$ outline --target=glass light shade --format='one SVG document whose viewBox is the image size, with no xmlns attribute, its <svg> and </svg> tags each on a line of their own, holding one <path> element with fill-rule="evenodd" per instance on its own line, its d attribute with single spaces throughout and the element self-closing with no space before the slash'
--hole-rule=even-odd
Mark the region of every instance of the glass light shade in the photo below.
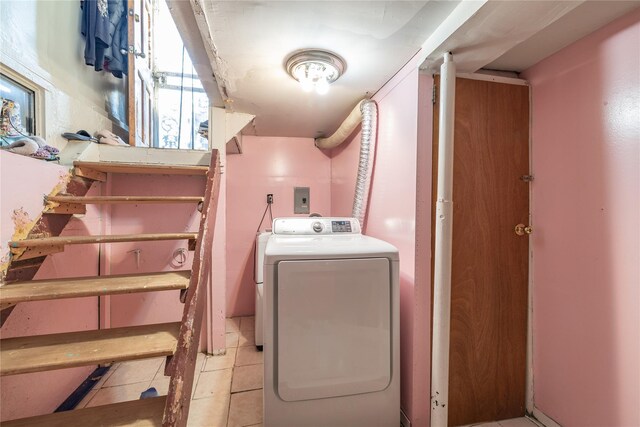
<svg viewBox="0 0 640 427">
<path fill-rule="evenodd" d="M 316 93 L 320 95 L 324 95 L 324 94 L 328 93 L 330 86 L 327 80 L 323 79 L 316 82 L 315 87 Z"/>
<path fill-rule="evenodd" d="M 314 49 L 300 51 L 294 54 L 287 60 L 286 67 L 288 73 L 296 80 L 300 82 L 302 87 L 305 92 L 310 92 L 314 90 L 319 94 L 326 94 L 329 90 L 329 85 L 340 77 L 343 73 L 345 69 L 345 63 L 340 57 L 328 51 Z"/>
</svg>

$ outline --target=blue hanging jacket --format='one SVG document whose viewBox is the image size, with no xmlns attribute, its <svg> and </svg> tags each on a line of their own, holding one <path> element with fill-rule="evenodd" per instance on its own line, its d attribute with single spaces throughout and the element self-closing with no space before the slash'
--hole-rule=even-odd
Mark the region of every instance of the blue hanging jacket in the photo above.
<svg viewBox="0 0 640 427">
<path fill-rule="evenodd" d="M 84 55 L 86 64 L 94 67 L 96 71 L 103 71 L 104 55 L 105 49 L 110 45 L 108 4 L 107 0 L 83 0 L 81 3 L 82 12 L 81 33 L 85 36 L 86 40 Z"/>
</svg>

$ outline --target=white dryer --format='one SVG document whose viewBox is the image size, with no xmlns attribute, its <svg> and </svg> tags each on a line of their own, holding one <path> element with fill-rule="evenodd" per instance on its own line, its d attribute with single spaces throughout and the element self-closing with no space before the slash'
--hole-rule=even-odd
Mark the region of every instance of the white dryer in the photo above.
<svg viewBox="0 0 640 427">
<path fill-rule="evenodd" d="M 255 324 L 254 331 L 255 345 L 260 352 L 263 348 L 263 330 L 264 302 L 263 295 L 264 291 L 263 286 L 264 258 L 265 249 L 269 238 L 272 234 L 270 230 L 263 232 L 258 232 L 256 235 L 254 269 L 255 293 Z"/>
<path fill-rule="evenodd" d="M 399 318 L 399 259 L 397 249 L 385 241 L 361 235 L 358 220 L 351 218 L 280 218 L 273 221 L 273 234 L 269 239 L 265 252 L 264 296 L 265 300 L 264 327 L 264 427 L 397 427 L 400 421 Z"/>
</svg>

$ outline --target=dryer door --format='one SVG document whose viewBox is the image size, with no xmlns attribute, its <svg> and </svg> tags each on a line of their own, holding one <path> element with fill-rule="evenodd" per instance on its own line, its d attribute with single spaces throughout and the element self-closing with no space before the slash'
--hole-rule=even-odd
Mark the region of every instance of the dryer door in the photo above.
<svg viewBox="0 0 640 427">
<path fill-rule="evenodd" d="M 278 396 L 285 401 L 296 401 L 374 392 L 384 390 L 391 381 L 391 295 L 390 262 L 385 258 L 369 258 L 365 259 L 294 261 L 283 261 L 277 264 L 275 344 L 275 376 Z"/>
</svg>

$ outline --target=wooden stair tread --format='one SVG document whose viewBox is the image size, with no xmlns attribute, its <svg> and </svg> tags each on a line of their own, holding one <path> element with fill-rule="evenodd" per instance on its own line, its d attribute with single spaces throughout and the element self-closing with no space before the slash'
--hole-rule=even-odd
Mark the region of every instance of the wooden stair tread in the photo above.
<svg viewBox="0 0 640 427">
<path fill-rule="evenodd" d="M 168 203 L 198 203 L 203 201 L 203 197 L 179 196 L 95 196 L 83 197 L 59 195 L 57 196 L 50 196 L 46 197 L 47 202 L 86 204 L 125 204 Z"/>
<path fill-rule="evenodd" d="M 184 289 L 189 286 L 190 271 L 167 272 L 89 277 L 28 281 L 13 283 L 0 287 L 0 304 L 15 304 L 21 302 L 104 295 Z"/>
<path fill-rule="evenodd" d="M 33 239 L 28 239 L 9 242 L 10 248 L 35 247 L 50 246 L 58 246 L 76 244 L 111 243 L 143 241 L 180 240 L 192 240 L 197 238 L 198 233 L 154 233 L 150 234 L 109 235 L 73 236 L 63 236 Z"/>
<path fill-rule="evenodd" d="M 11 338 L 0 340 L 0 375 L 9 375 L 91 365 L 110 363 L 121 361 L 173 355 L 176 349 L 178 335 L 181 322 L 76 332 Z"/>
<path fill-rule="evenodd" d="M 76 167 L 89 169 L 100 172 L 109 173 L 144 174 L 158 174 L 181 175 L 206 175 L 209 166 L 193 165 L 174 165 L 160 164 L 138 163 L 110 162 L 100 162 L 74 161 L 74 166 Z"/>
<path fill-rule="evenodd" d="M 103 427 L 122 426 L 153 427 L 162 425 L 163 412 L 166 400 L 165 396 L 117 403 L 50 414 L 3 422 L 3 427 L 61 427 L 80 426 Z"/>
</svg>

